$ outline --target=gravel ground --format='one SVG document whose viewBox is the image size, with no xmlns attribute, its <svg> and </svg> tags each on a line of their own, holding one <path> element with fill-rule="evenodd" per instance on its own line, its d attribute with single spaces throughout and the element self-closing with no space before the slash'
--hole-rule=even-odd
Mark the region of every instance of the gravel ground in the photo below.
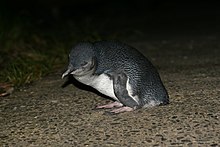
<svg viewBox="0 0 220 147">
<path fill-rule="evenodd" d="M 128 112 L 115 115 L 107 115 L 104 110 L 94 110 L 95 105 L 107 103 L 111 100 L 106 99 L 94 92 L 73 84 L 69 84 L 64 88 L 61 87 L 65 81 L 60 78 L 63 69 L 31 85 L 13 93 L 11 96 L 0 98 L 0 146 L 82 146 L 95 146 L 99 147 L 116 146 L 171 146 L 175 147 L 184 146 L 220 146 L 220 97 L 220 43 L 220 39 L 216 36 L 207 36 L 203 37 L 191 37 L 194 39 L 175 38 L 165 39 L 152 39 L 148 41 L 143 41 L 127 42 L 137 48 L 152 61 L 157 68 L 166 87 L 170 96 L 170 104 L 165 106 L 161 106 L 148 109 L 142 109 L 132 112 Z"/>
</svg>

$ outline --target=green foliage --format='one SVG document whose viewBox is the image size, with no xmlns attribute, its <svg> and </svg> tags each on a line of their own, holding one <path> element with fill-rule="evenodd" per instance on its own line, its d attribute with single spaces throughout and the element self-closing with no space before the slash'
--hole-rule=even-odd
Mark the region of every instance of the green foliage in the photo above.
<svg viewBox="0 0 220 147">
<path fill-rule="evenodd" d="M 3 66 L 1 71 L 0 72 L 0 81 L 5 82 L 13 83 L 16 86 L 21 86 L 30 83 L 35 80 L 39 79 L 52 71 L 56 68 L 60 68 L 61 64 L 63 64 L 67 58 L 65 53 L 64 52 L 65 48 L 58 48 L 48 44 L 43 46 L 41 45 L 45 50 L 41 51 L 37 50 L 37 48 L 30 48 L 30 44 L 26 44 L 22 42 L 19 43 L 15 45 L 8 44 L 8 48 L 3 48 L 5 49 L 4 54 L 2 51 L 2 64 Z M 55 52 L 51 52 L 47 50 L 49 47 L 53 48 Z M 14 48 L 18 48 L 17 49 L 16 51 L 11 50 Z M 29 42 L 33 44 L 35 43 L 33 42 Z"/>
<path fill-rule="evenodd" d="M 17 86 L 23 85 L 29 83 L 30 83 L 35 80 L 40 78 L 47 73 L 48 73 L 51 68 L 51 63 L 46 63 L 42 61 L 39 61 L 39 62 L 28 59 L 24 59 L 20 58 L 21 59 L 16 59 L 15 61 L 10 63 L 3 73 L 2 73 L 6 78 L 5 80 L 10 82 L 16 85 Z"/>
</svg>

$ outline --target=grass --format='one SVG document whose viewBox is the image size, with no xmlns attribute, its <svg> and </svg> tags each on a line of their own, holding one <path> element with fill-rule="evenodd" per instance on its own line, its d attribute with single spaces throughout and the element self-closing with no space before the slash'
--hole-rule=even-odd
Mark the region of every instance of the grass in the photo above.
<svg viewBox="0 0 220 147">
<path fill-rule="evenodd" d="M 38 79 L 47 74 L 52 70 L 56 67 L 54 66 L 64 62 L 65 54 L 61 52 L 65 49 L 63 48 L 55 48 L 55 46 L 47 44 L 42 45 L 38 44 L 33 46 L 32 45 L 36 43 L 32 40 L 28 43 L 21 39 L 20 37 L 20 41 L 6 41 L 6 43 L 2 48 L 5 50 L 1 51 L 2 58 L 1 62 L 1 66 L 3 66 L 2 70 L 0 72 L 0 78 L 1 82 L 6 82 L 14 84 L 15 86 L 19 86 L 24 85 Z M 53 48 L 54 50 L 58 55 L 54 55 L 53 53 L 48 53 L 47 49 L 49 48 Z M 36 48 L 40 47 L 46 49 L 42 51 L 40 51 Z"/>
</svg>

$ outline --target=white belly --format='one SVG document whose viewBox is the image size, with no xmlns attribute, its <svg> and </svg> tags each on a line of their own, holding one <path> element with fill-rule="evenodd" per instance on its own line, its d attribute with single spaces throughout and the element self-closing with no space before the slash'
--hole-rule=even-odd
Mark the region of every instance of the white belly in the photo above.
<svg viewBox="0 0 220 147">
<path fill-rule="evenodd" d="M 115 95 L 114 93 L 113 86 L 113 81 L 111 80 L 110 79 L 107 75 L 103 74 L 102 74 L 98 76 L 89 76 L 77 77 L 79 78 L 75 77 L 78 81 L 79 81 L 94 88 L 99 91 L 99 92 L 112 98 L 116 100 L 118 100 Z"/>
</svg>

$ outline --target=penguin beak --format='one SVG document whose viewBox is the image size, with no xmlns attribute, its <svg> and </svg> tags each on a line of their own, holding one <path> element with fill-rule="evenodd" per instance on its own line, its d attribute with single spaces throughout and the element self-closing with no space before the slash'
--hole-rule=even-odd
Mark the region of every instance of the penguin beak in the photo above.
<svg viewBox="0 0 220 147">
<path fill-rule="evenodd" d="M 68 75 L 72 73 L 71 72 L 75 69 L 71 68 L 73 67 L 72 66 L 68 67 L 68 68 L 62 75 L 62 79 Z"/>
<path fill-rule="evenodd" d="M 71 71 L 70 70 L 70 69 L 66 70 L 62 75 L 62 79 L 68 75 L 69 75 Z"/>
</svg>

